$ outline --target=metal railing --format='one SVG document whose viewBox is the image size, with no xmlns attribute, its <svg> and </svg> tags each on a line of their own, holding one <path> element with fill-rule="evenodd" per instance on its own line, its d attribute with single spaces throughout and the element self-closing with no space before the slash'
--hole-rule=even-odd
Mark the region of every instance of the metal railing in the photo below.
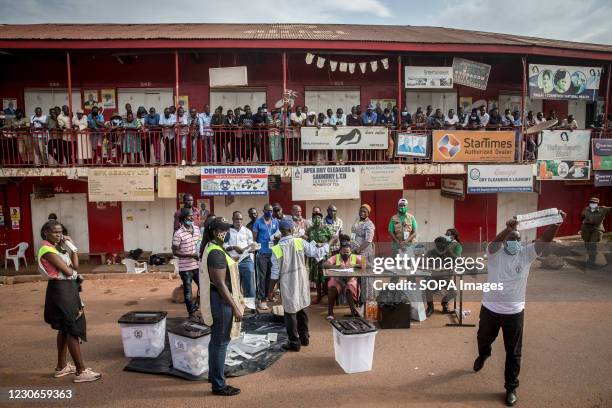
<svg viewBox="0 0 612 408">
<path fill-rule="evenodd" d="M 400 157 L 395 154 L 398 133 L 405 132 L 430 136 L 433 130 L 425 127 L 389 127 L 389 149 L 335 150 L 301 150 L 301 133 L 299 127 L 254 127 L 214 126 L 200 131 L 184 126 L 163 128 L 153 127 L 142 130 L 119 128 L 76 130 L 32 130 L 25 128 L 15 129 L 3 128 L 0 135 L 0 166 L 9 167 L 135 166 L 170 165 L 275 164 L 279 165 L 324 164 L 429 163 L 432 158 Z M 520 133 L 520 128 L 489 126 L 484 130 L 516 130 L 519 140 L 527 142 L 527 137 Z M 612 138 L 612 130 L 592 129 L 592 138 Z M 517 156 L 520 160 L 526 143 L 517 146 Z"/>
</svg>

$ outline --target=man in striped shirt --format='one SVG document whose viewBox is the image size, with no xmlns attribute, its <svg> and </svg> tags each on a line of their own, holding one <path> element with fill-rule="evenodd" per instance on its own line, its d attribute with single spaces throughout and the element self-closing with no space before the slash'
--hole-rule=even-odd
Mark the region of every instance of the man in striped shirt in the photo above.
<svg viewBox="0 0 612 408">
<path fill-rule="evenodd" d="M 190 319 L 196 319 L 195 314 L 197 307 L 192 301 L 192 282 L 194 280 L 199 289 L 199 248 L 202 240 L 199 227 L 194 227 L 193 212 L 191 208 L 181 208 L 178 219 L 180 223 L 180 227 L 175 232 L 173 237 L 172 246 L 173 255 L 178 258 L 179 274 L 183 283 L 184 300 Z"/>
</svg>

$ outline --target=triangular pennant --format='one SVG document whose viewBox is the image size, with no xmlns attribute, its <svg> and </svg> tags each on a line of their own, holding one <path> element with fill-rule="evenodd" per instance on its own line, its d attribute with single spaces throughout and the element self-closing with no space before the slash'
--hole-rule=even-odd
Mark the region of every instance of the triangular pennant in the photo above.
<svg viewBox="0 0 612 408">
<path fill-rule="evenodd" d="M 365 74 L 366 72 L 367 66 L 367 62 L 360 62 L 359 65 L 360 68 L 362 73 Z"/>
<path fill-rule="evenodd" d="M 377 71 L 378 67 L 378 61 L 371 61 L 370 63 L 372 71 L 375 72 Z"/>
<path fill-rule="evenodd" d="M 348 64 L 345 62 L 340 62 L 340 69 L 339 67 L 340 72 L 347 72 L 347 70 Z"/>
<path fill-rule="evenodd" d="M 338 64 L 338 63 L 339 62 L 335 61 L 330 60 L 329 63 L 330 61 L 330 67 L 332 72 L 335 72 L 337 68 Z"/>
<path fill-rule="evenodd" d="M 326 59 L 322 57 L 317 57 L 317 64 L 316 64 L 318 68 L 323 68 L 325 64 Z"/>
<path fill-rule="evenodd" d="M 310 65 L 313 62 L 315 55 L 310 53 L 307 53 L 306 56 L 306 63 Z"/>
<path fill-rule="evenodd" d="M 350 63 L 348 64 L 349 70 L 349 71 L 352 75 L 355 71 L 356 63 Z"/>
<path fill-rule="evenodd" d="M 381 60 L 382 64 L 384 69 L 387 70 L 389 69 L 389 62 L 388 58 L 385 58 Z"/>
</svg>

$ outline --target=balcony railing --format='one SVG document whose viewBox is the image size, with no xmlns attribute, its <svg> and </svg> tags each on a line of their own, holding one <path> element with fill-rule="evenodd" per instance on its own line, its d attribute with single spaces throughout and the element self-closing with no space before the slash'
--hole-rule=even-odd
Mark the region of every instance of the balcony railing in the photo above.
<svg viewBox="0 0 612 408">
<path fill-rule="evenodd" d="M 300 127 L 290 128 L 260 127 L 252 128 L 221 126 L 205 130 L 203 135 L 187 127 L 165 128 L 150 128 L 143 130 L 133 130 L 121 128 L 76 131 L 70 130 L 52 130 L 2 129 L 0 136 L 0 167 L 59 167 L 92 166 L 210 165 L 247 164 L 295 165 L 302 164 L 324 164 L 429 163 L 431 158 L 399 157 L 395 155 L 397 136 L 398 132 L 410 132 L 418 134 L 431 135 L 432 129 L 421 127 L 401 128 L 389 127 L 389 149 L 337 150 L 302 150 Z M 612 130 L 593 129 L 592 134 L 593 138 L 612 138 Z M 521 140 L 520 128 L 490 126 L 485 130 L 516 130 Z M 517 150 L 517 157 L 524 157 L 518 151 L 524 147 L 520 144 Z"/>
</svg>

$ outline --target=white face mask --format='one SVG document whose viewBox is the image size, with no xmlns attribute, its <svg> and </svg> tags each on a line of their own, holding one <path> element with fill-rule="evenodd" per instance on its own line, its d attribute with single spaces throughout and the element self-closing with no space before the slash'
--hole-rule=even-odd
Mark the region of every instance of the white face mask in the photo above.
<svg viewBox="0 0 612 408">
<path fill-rule="evenodd" d="M 589 203 L 589 206 L 592 210 L 597 209 L 598 205 L 599 204 L 593 203 Z"/>
</svg>

